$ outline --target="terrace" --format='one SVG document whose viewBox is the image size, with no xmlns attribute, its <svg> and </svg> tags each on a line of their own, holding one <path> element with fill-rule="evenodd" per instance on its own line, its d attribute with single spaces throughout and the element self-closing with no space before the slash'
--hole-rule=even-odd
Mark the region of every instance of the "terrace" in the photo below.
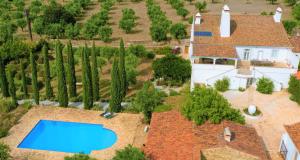
<svg viewBox="0 0 300 160">
<path fill-rule="evenodd" d="M 29 112 L 22 117 L 19 124 L 15 125 L 10 131 L 10 135 L 0 140 L 6 144 L 10 146 L 11 151 L 11 155 L 13 155 L 13 159 L 22 159 L 26 157 L 33 160 L 51 160 L 64 159 L 65 155 L 66 156 L 72 155 L 69 153 L 39 150 L 16 148 L 21 142 L 35 126 L 40 120 L 50 120 L 70 122 L 75 122 L 97 124 L 101 124 L 105 127 L 115 132 L 117 136 L 117 141 L 109 148 L 101 150 L 95 150 L 90 153 L 90 156 L 99 159 L 111 159 L 115 154 L 115 150 L 122 149 L 129 144 L 137 147 L 141 147 L 144 142 L 146 135 L 143 131 L 144 126 L 141 122 L 142 116 L 138 114 L 118 113 L 114 118 L 110 119 L 106 119 L 99 116 L 102 112 L 101 111 L 83 110 L 71 108 L 49 107 L 44 106 L 42 107 L 36 107 L 32 108 Z"/>
</svg>

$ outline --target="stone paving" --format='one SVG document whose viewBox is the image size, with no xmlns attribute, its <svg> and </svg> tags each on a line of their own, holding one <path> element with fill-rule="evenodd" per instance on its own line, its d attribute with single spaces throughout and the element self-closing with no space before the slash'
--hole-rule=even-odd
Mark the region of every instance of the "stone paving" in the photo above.
<svg viewBox="0 0 300 160">
<path fill-rule="evenodd" d="M 59 152 L 47 151 L 43 151 L 27 149 L 22 149 L 16 148 L 20 143 L 37 123 L 40 119 L 51 120 L 78 122 L 86 123 L 103 124 L 107 128 L 111 129 L 117 134 L 118 138 L 117 142 L 110 148 L 98 151 L 92 151 L 91 156 L 96 158 L 100 160 L 111 159 L 115 155 L 115 151 L 123 148 L 129 144 L 137 144 L 142 145 L 146 135 L 143 131 L 143 124 L 141 123 L 142 115 L 138 114 L 118 113 L 114 118 L 110 119 L 106 119 L 99 116 L 102 112 L 100 111 L 85 110 L 70 108 L 53 107 L 45 106 L 42 107 L 38 106 L 33 108 L 21 118 L 20 122 L 11 129 L 8 136 L 0 140 L 9 145 L 11 149 L 11 154 L 14 160 L 63 160 L 65 156 L 72 154 Z M 137 140 L 136 135 L 138 135 L 139 143 Z M 142 147 L 141 145 L 136 147 Z"/>
<path fill-rule="evenodd" d="M 263 115 L 259 119 L 254 119 L 246 118 L 246 123 L 255 127 L 258 133 L 263 139 L 267 149 L 269 151 L 270 155 L 273 160 L 280 160 L 282 159 L 278 153 L 279 149 L 280 141 L 282 134 L 286 132 L 284 128 L 284 125 L 292 124 L 300 121 L 300 106 L 294 102 L 289 99 L 289 94 L 287 91 L 275 92 L 271 95 L 266 95 L 258 93 L 254 88 L 248 88 L 245 92 L 233 91 L 228 91 L 223 94 L 232 104 L 236 108 L 243 109 L 252 104 L 256 105 L 261 111 Z"/>
</svg>

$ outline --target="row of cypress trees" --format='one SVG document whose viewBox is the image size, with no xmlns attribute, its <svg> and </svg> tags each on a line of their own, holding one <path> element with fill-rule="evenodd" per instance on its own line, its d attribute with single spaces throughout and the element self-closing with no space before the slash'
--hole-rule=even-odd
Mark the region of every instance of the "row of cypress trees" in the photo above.
<svg viewBox="0 0 300 160">
<path fill-rule="evenodd" d="M 62 51 L 62 44 L 58 41 L 56 41 L 55 46 L 55 53 L 56 57 L 55 60 L 57 80 L 57 99 L 61 107 L 68 107 L 69 98 L 73 98 L 77 97 L 76 85 L 75 64 L 74 54 L 71 42 L 70 40 L 67 45 L 65 50 L 67 55 L 66 71 L 65 72 L 64 61 Z M 99 73 L 97 61 L 97 53 L 96 48 L 94 42 L 91 51 L 91 56 L 92 68 L 90 62 L 90 58 L 87 46 L 81 48 L 82 66 L 82 75 L 84 92 L 83 99 L 85 108 L 89 109 L 93 107 L 93 101 L 96 101 L 100 99 L 99 88 L 100 88 L 99 77 Z M 3 97 L 7 97 L 11 96 L 14 103 L 17 103 L 16 88 L 14 83 L 14 79 L 13 75 L 11 71 L 5 71 L 4 63 L 0 58 L 0 79 L 1 89 Z M 54 94 L 51 85 L 51 79 L 49 57 L 48 49 L 48 45 L 45 43 L 42 49 L 43 63 L 44 73 L 45 93 L 46 91 L 45 97 L 48 99 L 54 98 Z M 39 104 L 40 99 L 38 82 L 37 71 L 36 55 L 30 51 L 30 58 L 29 56 L 31 70 L 32 88 L 33 94 L 33 98 L 36 104 Z M 25 69 L 27 64 L 24 61 L 20 60 L 21 76 L 22 83 L 21 84 L 21 90 L 26 98 L 28 96 L 27 82 Z"/>
<path fill-rule="evenodd" d="M 66 68 L 67 72 L 65 70 L 62 49 L 62 45 L 58 40 L 55 45 L 55 51 L 56 59 L 55 63 L 56 67 L 58 90 L 57 98 L 61 107 L 68 107 L 69 96 L 71 98 L 77 96 L 76 89 L 75 62 L 71 41 L 69 41 L 66 47 L 67 59 L 67 64 Z M 93 102 L 100 99 L 99 90 L 100 86 L 99 81 L 99 73 L 97 61 L 97 52 L 94 42 L 93 44 L 90 55 L 87 46 L 80 48 L 82 63 L 83 100 L 85 109 L 89 109 L 93 107 Z M 121 111 L 121 103 L 126 94 L 128 88 L 128 84 L 126 76 L 125 61 L 125 49 L 123 39 L 120 42 L 119 54 L 115 54 L 111 74 L 111 93 L 110 108 L 112 112 L 117 112 Z M 7 72 L 7 76 L 1 76 L 2 74 L 6 74 L 5 69 L 0 69 L 1 90 L 4 97 L 11 96 L 16 104 L 16 90 L 13 75 L 10 71 Z M 49 99 L 55 97 L 51 86 L 51 81 L 49 57 L 47 44 L 43 45 L 42 52 L 44 64 L 44 78 L 46 94 L 46 98 Z M 36 104 L 39 104 L 40 97 L 39 92 L 37 72 L 37 65 L 34 53 L 30 52 L 30 61 L 33 96 Z M 28 96 L 25 67 L 26 69 L 26 63 L 21 61 L 20 64 L 21 66 L 22 90 L 25 96 Z M 0 59 L 0 66 L 4 66 L 2 61 Z M 8 77 L 8 83 L 6 78 L 6 77 Z"/>
<path fill-rule="evenodd" d="M 114 55 L 113 63 L 111 73 L 111 91 L 110 110 L 113 112 L 120 112 L 122 109 L 121 103 L 123 99 L 124 98 L 125 98 L 128 87 L 128 84 L 126 76 L 125 61 L 125 49 L 123 40 L 120 41 L 119 55 Z"/>
</svg>

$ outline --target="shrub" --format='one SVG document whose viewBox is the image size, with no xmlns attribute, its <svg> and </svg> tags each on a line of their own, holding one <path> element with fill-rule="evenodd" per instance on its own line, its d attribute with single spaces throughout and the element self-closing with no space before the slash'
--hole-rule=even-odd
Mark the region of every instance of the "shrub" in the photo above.
<svg viewBox="0 0 300 160">
<path fill-rule="evenodd" d="M 153 112 L 163 112 L 172 110 L 173 107 L 171 105 L 163 104 L 161 105 L 160 105 L 156 107 L 155 108 Z"/>
<path fill-rule="evenodd" d="M 300 82 L 295 76 L 291 76 L 289 82 L 289 84 L 288 91 L 291 95 L 290 99 L 298 103 L 299 105 L 300 103 Z"/>
<path fill-rule="evenodd" d="M 172 25 L 172 26 L 170 30 L 171 35 L 176 39 L 183 39 L 187 37 L 187 32 L 186 32 L 184 24 L 180 23 L 179 23 Z"/>
<path fill-rule="evenodd" d="M 68 156 L 63 159 L 65 160 L 97 160 L 93 158 L 91 158 L 87 155 L 83 154 L 76 154 L 70 157 Z"/>
<path fill-rule="evenodd" d="M 205 1 L 201 2 L 197 2 L 195 3 L 195 7 L 198 11 L 199 12 L 204 12 L 207 6 L 207 2 Z"/>
<path fill-rule="evenodd" d="M 241 92 L 244 92 L 245 90 L 245 88 L 240 87 L 237 89 Z"/>
<path fill-rule="evenodd" d="M 273 92 L 274 86 L 273 81 L 268 78 L 262 77 L 264 78 L 260 78 L 257 83 L 257 88 L 256 90 L 261 93 L 266 94 L 271 94 Z"/>
<path fill-rule="evenodd" d="M 156 48 L 153 50 L 155 54 L 160 55 L 165 55 L 173 53 L 172 52 L 172 48 L 169 46 L 164 46 L 166 47 Z"/>
<path fill-rule="evenodd" d="M 170 91 L 169 95 L 172 96 L 176 96 L 181 94 L 176 91 L 172 89 L 170 89 Z"/>
<path fill-rule="evenodd" d="M 260 15 L 264 15 L 265 16 L 269 14 L 265 11 L 264 11 L 260 13 L 262 14 Z"/>
<path fill-rule="evenodd" d="M 188 79 L 190 78 L 191 74 L 191 66 L 190 61 L 189 61 L 177 56 L 169 54 L 162 58 L 158 59 L 153 62 L 152 67 L 154 71 L 154 77 L 157 78 L 162 78 L 166 81 L 168 81 L 177 82 L 182 84 L 183 83 Z"/>
<path fill-rule="evenodd" d="M 149 59 L 154 59 L 155 58 L 155 54 L 152 52 L 147 52 L 146 57 Z"/>
<path fill-rule="evenodd" d="M 292 20 L 287 20 L 283 21 L 283 24 L 285 29 L 288 34 L 291 34 L 294 29 L 297 25 L 297 22 Z"/>
<path fill-rule="evenodd" d="M 188 18 L 188 23 L 191 24 L 193 23 L 193 18 L 195 17 L 192 16 Z"/>
<path fill-rule="evenodd" d="M 215 88 L 219 91 L 224 92 L 228 90 L 230 85 L 230 80 L 226 77 L 221 80 L 217 80 L 214 85 Z"/>
<path fill-rule="evenodd" d="M 145 154 L 139 149 L 135 147 L 131 146 L 133 145 L 129 145 L 127 146 L 123 149 L 119 150 L 116 151 L 116 155 L 115 156 L 112 160 L 146 160 Z"/>
<path fill-rule="evenodd" d="M 15 109 L 16 107 L 16 106 L 11 98 L 3 98 L 1 99 L 0 100 L 0 112 L 6 113 L 11 111 Z"/>
<path fill-rule="evenodd" d="M 200 125 L 206 122 L 206 121 L 210 121 L 212 123 L 219 123 L 223 120 L 228 120 L 243 124 L 245 123 L 245 120 L 238 109 L 236 109 L 232 108 L 230 103 L 220 94 L 214 89 L 212 88 L 208 88 L 204 86 L 199 86 L 201 87 L 196 87 L 189 95 L 186 103 L 182 109 L 182 114 L 187 118 L 190 120 L 194 121 L 196 124 Z"/>
<path fill-rule="evenodd" d="M 147 51 L 144 45 L 130 45 L 127 50 L 127 52 L 132 54 L 138 57 L 142 57 L 146 56 L 147 52 Z"/>
<path fill-rule="evenodd" d="M 156 89 L 154 87 L 151 82 L 146 82 L 141 90 L 138 91 L 134 100 L 132 104 L 132 107 L 136 108 L 134 110 L 143 112 L 145 122 L 149 123 L 151 119 L 152 113 L 155 107 L 159 105 L 159 103 L 160 105 L 164 95 L 162 95 L 162 93 Z"/>
<path fill-rule="evenodd" d="M 10 151 L 9 146 L 6 145 L 2 143 L 0 143 L 0 160 L 9 160 L 11 158 L 9 153 Z"/>
</svg>

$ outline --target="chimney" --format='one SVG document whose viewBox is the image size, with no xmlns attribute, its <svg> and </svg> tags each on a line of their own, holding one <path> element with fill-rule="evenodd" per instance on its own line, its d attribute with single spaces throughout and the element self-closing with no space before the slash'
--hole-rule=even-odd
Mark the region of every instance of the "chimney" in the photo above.
<svg viewBox="0 0 300 160">
<path fill-rule="evenodd" d="M 281 22 L 282 10 L 279 6 L 276 10 L 275 14 L 274 14 L 273 18 L 276 23 L 280 23 Z"/>
<path fill-rule="evenodd" d="M 221 15 L 220 30 L 220 36 L 223 37 L 230 37 L 230 10 L 228 6 L 226 5 L 224 5 Z"/>
<path fill-rule="evenodd" d="M 224 130 L 224 140 L 228 142 L 232 141 L 231 140 L 231 136 L 232 138 L 231 133 L 231 132 L 229 128 L 230 127 L 226 127 Z"/>
<path fill-rule="evenodd" d="M 195 24 L 200 25 L 201 21 L 201 14 L 198 12 L 195 17 Z"/>
</svg>

